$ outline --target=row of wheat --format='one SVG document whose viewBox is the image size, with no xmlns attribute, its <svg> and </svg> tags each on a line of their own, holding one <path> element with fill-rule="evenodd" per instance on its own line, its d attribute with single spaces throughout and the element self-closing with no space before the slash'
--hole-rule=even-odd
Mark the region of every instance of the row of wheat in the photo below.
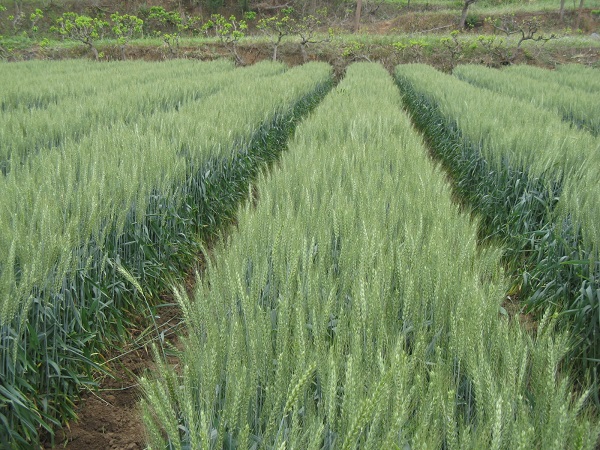
<svg viewBox="0 0 600 450">
<path fill-rule="evenodd" d="M 73 400 L 82 386 L 91 383 L 91 370 L 98 367 L 104 342 L 122 334 L 129 316 L 144 314 L 149 296 L 167 288 L 170 274 L 177 273 L 195 257 L 200 238 L 231 216 L 237 202 L 247 193 L 247 184 L 264 163 L 275 158 L 299 114 L 305 112 L 330 84 L 331 67 L 322 63 L 288 70 L 282 64 L 266 63 L 235 70 L 231 63 L 178 61 L 164 64 L 134 63 L 93 65 L 83 62 L 14 64 L 0 68 L 16 85 L 2 92 L 0 120 L 3 173 L 0 177 L 0 392 L 0 444 L 28 448 L 36 442 L 40 429 L 48 430 L 74 415 Z M 39 94 L 31 86 L 40 86 Z"/>
<path fill-rule="evenodd" d="M 358 63 L 349 67 L 343 80 L 299 128 L 282 162 L 270 177 L 261 177 L 257 187 L 259 202 L 239 210 L 238 232 L 218 245 L 211 254 L 210 264 L 198 282 L 193 299 L 178 291 L 188 331 L 176 369 L 160 362 L 151 377 L 141 380 L 145 393 L 143 411 L 151 448 L 192 449 L 228 448 L 377 449 L 399 448 L 464 449 L 594 448 L 599 428 L 586 405 L 587 393 L 573 394 L 570 379 L 557 369 L 567 350 L 567 337 L 554 331 L 550 316 L 545 317 L 532 337 L 500 313 L 505 287 L 498 248 L 477 246 L 477 224 L 459 210 L 443 173 L 431 163 L 423 143 L 402 110 L 401 96 L 389 74 L 378 64 Z"/>
<path fill-rule="evenodd" d="M 578 127 L 591 133 L 597 137 L 600 133 L 600 90 L 590 91 L 590 87 L 594 85 L 599 74 L 590 74 L 584 77 L 585 69 L 578 78 L 585 78 L 589 80 L 587 86 L 573 85 L 578 81 L 576 77 L 555 75 L 550 70 L 544 70 L 548 75 L 545 80 L 539 79 L 538 71 L 544 69 L 515 66 L 510 70 L 497 70 L 481 66 L 469 65 L 455 67 L 453 74 L 459 78 L 481 87 L 528 102 L 538 107 L 554 111 L 566 121 L 571 122 Z M 571 84 L 566 84 L 568 79 L 572 79 Z M 529 113 L 518 111 L 519 115 Z"/>
<path fill-rule="evenodd" d="M 77 61 L 56 62 L 38 61 L 22 65 L 0 67 L 0 76 L 12 82 L 3 90 L 0 102 L 3 124 L 0 130 L 0 164 L 5 175 L 12 165 L 18 168 L 31 155 L 77 143 L 91 134 L 110 130 L 112 126 L 132 125 L 142 123 L 155 114 L 175 111 L 189 102 L 193 102 L 209 95 L 230 82 L 234 66 L 226 61 L 199 65 L 178 63 L 162 64 L 138 62 L 121 65 L 112 63 L 96 67 L 91 62 Z"/>
<path fill-rule="evenodd" d="M 477 87 L 428 67 L 416 65 L 397 67 L 396 76 L 415 119 L 430 138 L 436 153 L 444 162 L 454 179 L 457 192 L 483 219 L 481 234 L 482 239 L 499 239 L 506 247 L 506 262 L 518 278 L 512 291 L 530 306 L 542 311 L 551 306 L 560 315 L 565 328 L 573 329 L 570 359 L 585 367 L 595 379 L 600 353 L 600 323 L 597 319 L 600 309 L 600 179 L 596 173 L 600 163 L 600 142 L 595 136 L 566 122 L 554 111 L 538 107 L 542 97 L 558 98 L 560 94 L 537 90 L 539 97 L 537 103 L 502 95 Z M 497 77 L 500 85 L 511 73 L 492 72 L 485 69 L 457 68 L 458 73 L 474 80 L 491 80 Z M 582 70 L 580 77 L 593 75 Z M 577 96 L 585 97 L 583 90 Z"/>
</svg>

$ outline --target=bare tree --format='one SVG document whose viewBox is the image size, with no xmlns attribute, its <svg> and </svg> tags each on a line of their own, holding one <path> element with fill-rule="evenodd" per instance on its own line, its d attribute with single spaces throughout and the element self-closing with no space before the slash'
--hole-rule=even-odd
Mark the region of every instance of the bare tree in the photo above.
<svg viewBox="0 0 600 450">
<path fill-rule="evenodd" d="M 561 22 L 564 22 L 564 12 L 565 0 L 561 0 L 560 2 L 560 6 L 559 15 Z"/>
<path fill-rule="evenodd" d="M 322 10 L 317 10 L 315 15 L 311 15 L 305 16 L 298 20 L 295 27 L 295 33 L 300 39 L 300 47 L 304 62 L 307 62 L 308 58 L 306 49 L 309 44 L 316 44 L 330 41 L 332 36 L 330 28 L 327 38 L 318 38 L 318 30 L 327 14 L 327 9 L 320 9 Z"/>
<path fill-rule="evenodd" d="M 359 31 L 360 27 L 360 23 L 362 8 L 362 0 L 357 0 L 356 5 L 355 19 L 354 26 L 354 32 L 356 33 Z"/>
<path fill-rule="evenodd" d="M 584 0 L 580 0 L 578 13 L 576 22 L 575 26 L 575 30 L 578 30 L 580 26 L 583 8 L 584 4 Z"/>
<path fill-rule="evenodd" d="M 519 49 L 524 41 L 530 40 L 536 42 L 546 42 L 550 40 L 558 38 L 558 36 L 554 34 L 547 36 L 543 34 L 538 34 L 541 24 L 538 18 L 534 17 L 524 20 L 520 23 L 517 23 L 514 16 L 506 16 L 502 18 L 500 25 L 495 24 L 493 21 L 488 21 L 493 27 L 507 36 L 514 35 L 520 35 L 516 48 Z"/>
<path fill-rule="evenodd" d="M 464 0 L 464 2 L 460 20 L 459 24 L 459 28 L 463 29 L 466 25 L 466 21 L 468 10 L 471 5 L 477 1 L 478 0 Z"/>
</svg>

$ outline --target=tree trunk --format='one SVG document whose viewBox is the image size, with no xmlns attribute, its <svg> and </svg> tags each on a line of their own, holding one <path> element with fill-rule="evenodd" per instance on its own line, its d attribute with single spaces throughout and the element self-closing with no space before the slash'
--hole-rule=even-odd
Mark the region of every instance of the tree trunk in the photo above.
<svg viewBox="0 0 600 450">
<path fill-rule="evenodd" d="M 577 18 L 574 30 L 578 30 L 580 26 L 582 14 L 582 12 L 584 4 L 584 0 L 580 0 L 579 9 Z"/>
<path fill-rule="evenodd" d="M 308 60 L 308 57 L 306 49 L 306 45 L 305 43 L 301 43 L 300 45 L 302 57 L 303 57 L 303 61 L 305 64 Z"/>
<path fill-rule="evenodd" d="M 469 7 L 471 4 L 475 3 L 476 0 L 465 0 L 464 3 L 463 7 L 459 24 L 459 29 L 464 29 L 466 25 L 466 20 Z"/>
<path fill-rule="evenodd" d="M 92 45 L 90 45 L 90 49 L 92 52 L 96 61 L 100 60 L 99 59 L 99 54 L 97 49 Z"/>
<path fill-rule="evenodd" d="M 565 0 L 561 0 L 560 5 L 559 15 L 561 22 L 564 22 L 564 10 Z"/>
<path fill-rule="evenodd" d="M 356 6 L 356 10 L 354 28 L 354 32 L 357 34 L 360 28 L 360 23 L 362 7 L 362 0 L 357 0 Z"/>
</svg>

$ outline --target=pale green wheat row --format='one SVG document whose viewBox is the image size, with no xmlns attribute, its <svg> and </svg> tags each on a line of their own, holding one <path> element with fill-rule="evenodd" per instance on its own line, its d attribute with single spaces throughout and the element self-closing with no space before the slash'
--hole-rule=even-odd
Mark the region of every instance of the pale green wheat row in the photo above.
<svg viewBox="0 0 600 450">
<path fill-rule="evenodd" d="M 55 290 L 69 271 L 86 266 L 90 239 L 101 248 L 107 236 L 112 233 L 118 236 L 132 212 L 139 222 L 143 219 L 151 193 L 160 192 L 166 195 L 176 186 L 188 179 L 190 167 L 198 169 L 207 159 L 225 157 L 243 146 L 256 128 L 282 109 L 288 108 L 326 76 L 329 69 L 323 65 L 311 70 L 300 68 L 283 72 L 283 65 L 270 63 L 237 70 L 234 76 L 225 76 L 228 88 L 186 102 L 179 108 L 157 112 L 133 124 L 121 121 L 110 124 L 100 124 L 76 140 L 68 139 L 60 147 L 39 151 L 35 158 L 27 158 L 26 164 L 14 168 L 4 177 L 0 177 L 0 189 L 3 193 L 0 203 L 0 253 L 3 257 L 0 266 L 0 323 L 7 323 L 30 296 L 33 289 Z M 197 81 L 199 90 L 203 89 L 202 82 L 221 84 L 218 77 L 201 76 Z M 269 95 L 255 96 L 265 84 L 270 86 Z M 136 98 L 136 91 L 131 89 L 130 96 Z"/>
<path fill-rule="evenodd" d="M 178 85 L 195 79 L 195 75 L 203 76 L 219 70 L 231 70 L 232 64 L 226 61 L 217 61 L 208 63 L 179 60 L 156 64 L 142 61 L 110 62 L 99 65 L 89 61 L 73 60 L 71 61 L 31 61 L 0 66 L 0 77 L 11 81 L 5 85 L 0 95 L 0 111 L 42 109 L 61 104 L 68 105 L 73 98 L 81 99 L 91 96 L 111 95 L 110 90 L 126 85 L 156 81 L 172 76 L 172 80 L 163 82 L 163 90 L 178 89 Z"/>
<path fill-rule="evenodd" d="M 563 82 L 563 77 L 554 76 L 552 71 L 546 70 L 546 78 L 542 80 L 536 77 L 531 77 L 522 70 L 518 71 L 499 70 L 473 65 L 463 65 L 455 68 L 453 74 L 459 78 L 475 85 L 528 102 L 537 107 L 547 109 L 555 112 L 567 122 L 571 122 L 596 136 L 600 134 L 600 89 L 593 92 L 568 85 Z M 594 75 L 590 74 L 588 77 L 589 85 L 593 85 L 599 74 Z M 531 112 L 526 110 L 516 113 L 522 116 Z M 526 72 L 536 74 L 535 69 Z"/>
<path fill-rule="evenodd" d="M 589 67 L 579 64 L 565 64 L 557 67 L 556 70 L 552 71 L 538 67 L 527 65 L 517 65 L 509 66 L 503 70 L 510 74 L 514 73 L 520 75 L 524 75 L 533 79 L 545 82 L 556 82 L 569 87 L 586 91 L 593 94 L 597 94 L 600 90 L 600 70 Z"/>
<path fill-rule="evenodd" d="M 4 173 L 27 162 L 29 157 L 54 148 L 78 144 L 83 138 L 100 130 L 107 132 L 113 125 L 134 127 L 145 122 L 153 115 L 176 111 L 189 102 L 193 103 L 213 94 L 223 87 L 236 81 L 232 63 L 218 61 L 210 63 L 190 63 L 186 66 L 159 64 L 155 68 L 148 63 L 128 62 L 122 65 L 109 65 L 110 71 L 102 66 L 88 67 L 84 62 L 77 72 L 83 72 L 80 79 L 71 74 L 49 71 L 44 80 L 20 74 L 24 69 L 22 65 L 17 66 L 12 77 L 22 76 L 29 84 L 23 86 L 18 82 L 0 96 L 0 100 L 7 106 L 0 114 L 3 124 L 0 128 L 0 162 Z M 30 93 L 43 97 L 47 88 L 53 97 L 53 102 L 43 103 L 41 98 L 26 100 Z M 31 86 L 40 86 L 40 92 L 36 92 Z M 114 133 L 121 133 L 117 128 Z"/>
<path fill-rule="evenodd" d="M 129 288 L 148 294 L 147 286 L 161 287 L 161 277 L 179 263 L 173 260 L 188 257 L 194 250 L 182 248 L 181 241 L 193 246 L 198 229 L 207 226 L 205 215 L 191 212 L 209 196 L 215 205 L 229 204 L 232 200 L 204 192 L 210 170 L 233 177 L 246 177 L 260 166 L 260 156 L 251 154 L 258 145 L 253 141 L 275 125 L 279 117 L 289 117 L 301 101 L 329 83 L 332 67 L 321 62 L 290 69 L 282 64 L 267 62 L 236 70 L 228 63 L 177 62 L 172 64 L 78 65 L 69 62 L 65 68 L 100 72 L 90 77 L 91 86 L 83 79 L 66 78 L 76 87 L 68 98 L 43 97 L 39 106 L 32 104 L 40 100 L 34 95 L 30 103 L 5 108 L 0 114 L 28 121 L 24 128 L 41 146 L 33 151 L 24 145 L 25 154 L 0 179 L 0 377 L 5 387 L 0 394 L 0 447 L 8 439 L 15 448 L 29 448 L 38 442 L 38 430 L 74 416 L 71 397 L 88 377 L 96 356 L 85 353 L 90 347 L 94 353 L 105 334 L 120 326 L 123 315 L 119 309 L 125 302 L 137 314 L 144 314 L 146 305 L 122 295 Z M 34 67 L 16 64 L 0 68 L 18 77 Z M 46 129 L 53 130 L 61 143 L 43 142 Z M 63 108 L 74 112 L 65 115 L 66 123 L 50 118 Z M 130 90 L 110 90 L 123 80 Z M 51 64 L 50 74 L 60 75 L 61 66 Z M 156 66 L 155 79 L 147 71 Z M 19 146 L 21 134 L 11 140 Z"/>
<path fill-rule="evenodd" d="M 193 300 L 178 290 L 188 332 L 177 369 L 161 361 L 153 375 L 142 380 L 145 396 L 143 411 L 151 448 L 300 448 L 305 449 L 466 448 L 594 448 L 599 426 L 585 409 L 586 395 L 572 394 L 569 379 L 557 369 L 566 349 L 566 337 L 554 333 L 547 319 L 534 337 L 499 315 L 504 288 L 499 249 L 476 249 L 477 225 L 454 204 L 442 172 L 433 166 L 402 108 L 400 96 L 389 74 L 380 65 L 360 63 L 350 66 L 344 79 L 298 130 L 279 168 L 257 185 L 258 206 L 249 205 L 239 211 L 238 232 L 214 248 L 205 274 L 199 279 Z"/>
<path fill-rule="evenodd" d="M 484 158 L 495 168 L 509 166 L 516 170 L 521 170 L 533 178 L 541 178 L 549 184 L 562 182 L 562 193 L 557 208 L 560 218 L 571 217 L 574 223 L 581 226 L 584 246 L 597 252 L 600 235 L 600 179 L 597 175 L 597 169 L 600 165 L 600 141 L 589 133 L 575 129 L 563 121 L 553 112 L 539 108 L 525 101 L 497 94 L 486 89 L 476 87 L 422 64 L 397 66 L 396 74 L 410 81 L 415 90 L 426 97 L 439 108 L 443 116 L 455 123 L 463 138 L 478 146 Z"/>
</svg>

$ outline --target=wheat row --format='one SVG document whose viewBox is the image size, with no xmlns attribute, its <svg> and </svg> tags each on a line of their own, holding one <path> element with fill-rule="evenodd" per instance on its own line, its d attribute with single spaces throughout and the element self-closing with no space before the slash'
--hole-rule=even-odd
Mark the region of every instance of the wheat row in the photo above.
<svg viewBox="0 0 600 450">
<path fill-rule="evenodd" d="M 279 153 L 290 127 L 329 83 L 331 67 L 318 63 L 288 70 L 283 64 L 265 63 L 234 70 L 230 63 L 179 61 L 165 64 L 132 63 L 100 65 L 70 62 L 48 66 L 49 85 L 64 77 L 68 80 L 57 94 L 50 88 L 18 96 L 19 85 L 2 96 L 3 105 L 0 140 L 10 151 L 5 154 L 5 172 L 0 178 L 0 375 L 7 388 L 0 391 L 0 444 L 9 438 L 18 449 L 34 445 L 42 428 L 48 431 L 74 415 L 73 401 L 82 387 L 91 383 L 92 371 L 97 368 L 107 341 L 123 335 L 129 316 L 149 316 L 148 301 L 167 286 L 172 275 L 179 276 L 194 257 L 201 235 L 231 218 L 230 211 L 246 193 L 242 186 Z M 2 66 L 4 72 L 13 70 L 15 78 L 42 79 L 47 66 L 37 63 Z M 121 81 L 126 89 L 114 89 Z"/>
<path fill-rule="evenodd" d="M 222 240 L 207 256 L 208 265 L 191 298 L 177 289 L 187 328 L 177 367 L 168 366 L 157 349 L 158 369 L 141 381 L 145 395 L 143 408 L 150 448 L 268 448 L 339 449 L 424 448 L 472 449 L 489 448 L 594 448 L 599 427 L 587 406 L 587 392 L 575 393 L 567 374 L 558 371 L 567 347 L 567 337 L 554 331 L 552 317 L 546 316 L 531 336 L 515 321 L 504 317 L 501 306 L 506 288 L 499 247 L 477 247 L 477 223 L 459 210 L 443 172 L 428 159 L 426 148 L 403 111 L 401 97 L 390 75 L 378 64 L 358 63 L 349 67 L 343 80 L 299 127 L 279 167 L 256 183 L 258 203 L 239 209 L 236 233 Z"/>
</svg>

